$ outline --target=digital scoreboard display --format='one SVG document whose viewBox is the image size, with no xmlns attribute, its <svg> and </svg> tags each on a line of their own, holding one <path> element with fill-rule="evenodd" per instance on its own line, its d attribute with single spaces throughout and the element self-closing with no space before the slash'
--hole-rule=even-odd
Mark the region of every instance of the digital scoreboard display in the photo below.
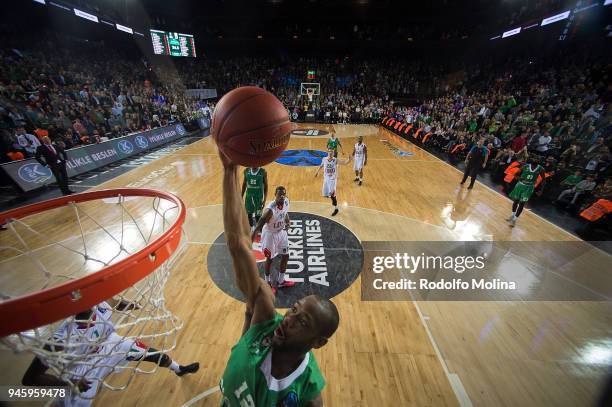
<svg viewBox="0 0 612 407">
<path fill-rule="evenodd" d="M 162 31 L 160 30 L 150 30 L 150 31 L 154 53 L 158 55 L 163 55 L 187 57 L 196 57 L 196 52 L 194 39 L 193 35 Z"/>
</svg>

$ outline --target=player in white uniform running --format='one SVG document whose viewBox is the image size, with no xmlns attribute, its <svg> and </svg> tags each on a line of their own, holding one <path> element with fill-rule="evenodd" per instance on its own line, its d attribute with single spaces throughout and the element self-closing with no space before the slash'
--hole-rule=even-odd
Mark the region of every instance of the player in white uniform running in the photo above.
<svg viewBox="0 0 612 407">
<path fill-rule="evenodd" d="M 334 150 L 328 148 L 328 156 L 323 158 L 321 164 L 314 175 L 317 177 L 321 168 L 324 168 L 324 173 L 322 193 L 323 196 L 331 198 L 334 209 L 332 216 L 336 216 L 339 210 L 337 204 L 336 191 L 336 185 L 338 170 L 338 164 L 345 165 L 349 163 L 351 159 L 351 156 L 344 160 L 340 160 L 334 157 Z"/>
<path fill-rule="evenodd" d="M 53 335 L 53 343 L 64 343 L 70 348 L 65 359 L 72 360 L 68 368 L 71 379 L 78 387 L 80 394 L 72 393 L 70 397 L 63 400 L 58 404 L 64 406 L 87 407 L 92 405 L 100 385 L 106 377 L 130 361 L 141 361 L 151 362 L 170 369 L 180 376 L 198 371 L 200 364 L 196 362 L 186 366 L 180 366 L 167 355 L 136 340 L 124 338 L 116 333 L 114 325 L 111 319 L 113 308 L 108 302 L 102 302 L 92 308 L 64 321 Z M 68 386 L 69 384 L 57 376 L 47 373 L 48 367 L 41 359 L 35 357 L 22 379 L 22 384 L 28 386 Z M 110 300 L 115 302 L 118 311 L 138 306 L 132 303 Z M 63 351 L 62 347 L 46 345 L 45 349 L 49 351 Z M 79 363 L 80 357 L 86 355 L 86 359 Z"/>
<path fill-rule="evenodd" d="M 271 285 L 274 293 L 277 287 L 289 287 L 295 284 L 293 281 L 285 280 L 285 273 L 289 257 L 288 250 L 288 241 L 287 230 L 289 226 L 289 201 L 286 196 L 286 189 L 282 186 L 277 186 L 275 193 L 275 199 L 268 204 L 263 213 L 251 237 L 254 242 L 258 232 L 262 230 L 261 241 L 262 250 L 266 259 L 264 271 L 266 282 Z M 274 285 L 270 273 L 272 261 L 278 255 L 282 256 L 281 257 L 278 277 Z"/>
<path fill-rule="evenodd" d="M 363 179 L 363 168 L 367 163 L 367 148 L 363 141 L 363 137 L 359 135 L 358 141 L 355 145 L 352 155 L 354 158 L 354 168 L 356 177 L 354 180 L 356 183 L 358 180 L 358 185 L 361 186 Z"/>
</svg>

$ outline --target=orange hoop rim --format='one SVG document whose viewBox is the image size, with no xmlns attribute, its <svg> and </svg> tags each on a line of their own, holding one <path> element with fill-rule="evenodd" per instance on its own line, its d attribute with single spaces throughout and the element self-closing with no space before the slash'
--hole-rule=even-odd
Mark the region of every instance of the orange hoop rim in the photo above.
<svg viewBox="0 0 612 407">
<path fill-rule="evenodd" d="M 0 303 L 0 338 L 49 324 L 80 312 L 112 297 L 143 279 L 163 264 L 178 248 L 182 235 L 182 226 L 186 217 L 186 208 L 181 199 L 170 193 L 150 189 L 118 188 L 81 193 L 57 198 L 17 208 L 0 213 L 0 224 L 27 216 L 73 203 L 83 202 L 107 198 L 130 197 L 134 196 L 160 198 L 176 203 L 179 212 L 176 221 L 160 236 L 144 248 L 120 261 L 89 275 L 49 288 L 33 293 L 23 295 Z"/>
</svg>

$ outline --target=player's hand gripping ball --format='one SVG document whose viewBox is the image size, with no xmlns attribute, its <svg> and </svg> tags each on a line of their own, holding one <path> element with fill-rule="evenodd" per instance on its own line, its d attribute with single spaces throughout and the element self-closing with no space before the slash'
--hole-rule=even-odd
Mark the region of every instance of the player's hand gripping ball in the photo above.
<svg viewBox="0 0 612 407">
<path fill-rule="evenodd" d="M 234 164 L 238 164 L 247 167 L 257 167 L 264 166 L 272 162 L 281 155 L 289 143 L 291 127 L 287 110 L 275 96 L 262 88 L 248 86 L 234 89 L 222 97 L 215 108 L 212 119 L 212 135 L 221 153 Z"/>
</svg>

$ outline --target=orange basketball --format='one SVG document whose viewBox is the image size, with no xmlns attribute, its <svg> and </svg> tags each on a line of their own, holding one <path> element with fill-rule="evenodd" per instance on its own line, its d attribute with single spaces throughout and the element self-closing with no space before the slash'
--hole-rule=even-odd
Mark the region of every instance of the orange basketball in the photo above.
<svg viewBox="0 0 612 407">
<path fill-rule="evenodd" d="M 250 86 L 235 89 L 223 96 L 215 108 L 212 119 L 212 135 L 218 147 L 233 163 L 248 167 L 256 167 L 263 166 L 272 162 L 285 150 L 289 142 L 291 126 L 287 110 L 279 100 L 271 93 L 261 88 Z"/>
</svg>

